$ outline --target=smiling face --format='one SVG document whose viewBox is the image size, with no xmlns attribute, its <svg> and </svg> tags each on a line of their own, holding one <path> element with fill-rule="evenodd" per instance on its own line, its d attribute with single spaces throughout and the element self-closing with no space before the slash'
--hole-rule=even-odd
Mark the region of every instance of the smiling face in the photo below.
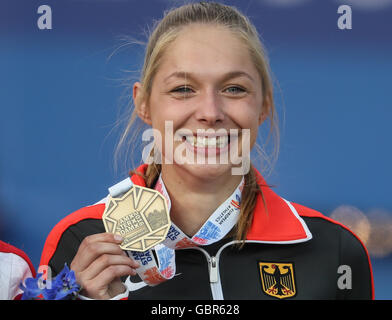
<svg viewBox="0 0 392 320">
<path fill-rule="evenodd" d="M 249 145 L 253 146 L 256 140 L 259 125 L 264 121 L 268 111 L 263 109 L 263 99 L 261 78 L 254 65 L 248 49 L 240 39 L 226 28 L 218 26 L 205 24 L 193 24 L 184 28 L 173 42 L 166 48 L 158 69 L 154 77 L 149 98 L 141 102 L 137 99 L 142 87 L 140 83 L 134 84 L 134 95 L 137 112 L 142 119 L 160 132 L 164 142 L 165 138 L 165 121 L 173 121 L 173 131 L 179 133 L 179 138 L 174 138 L 173 149 L 185 146 L 186 152 L 194 156 L 208 157 L 208 153 L 216 156 L 229 151 L 237 142 L 240 156 L 244 129 L 250 129 Z M 209 164 L 207 159 L 204 164 L 179 164 L 174 161 L 174 165 L 198 177 L 211 179 L 224 174 L 231 174 L 232 163 L 220 164 L 218 156 L 216 164 Z M 238 139 L 228 139 L 229 130 L 238 130 L 239 134 Z M 161 152 L 164 156 L 167 151 L 163 141 Z M 164 170 L 165 162 L 161 168 Z"/>
</svg>

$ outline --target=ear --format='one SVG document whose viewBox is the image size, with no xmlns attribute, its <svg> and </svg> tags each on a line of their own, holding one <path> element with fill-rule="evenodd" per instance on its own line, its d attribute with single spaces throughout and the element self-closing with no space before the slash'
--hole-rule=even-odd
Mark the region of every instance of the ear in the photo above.
<svg viewBox="0 0 392 320">
<path fill-rule="evenodd" d="M 146 97 L 145 96 L 143 87 L 141 83 L 139 82 L 135 82 L 133 86 L 133 98 L 135 106 L 135 109 L 140 119 L 147 124 L 151 126 L 152 124 L 151 116 Z"/>
<path fill-rule="evenodd" d="M 258 121 L 259 121 L 259 126 L 267 119 L 271 112 L 272 104 L 272 92 L 269 91 L 266 95 L 263 100 L 261 113 L 260 113 Z"/>
</svg>

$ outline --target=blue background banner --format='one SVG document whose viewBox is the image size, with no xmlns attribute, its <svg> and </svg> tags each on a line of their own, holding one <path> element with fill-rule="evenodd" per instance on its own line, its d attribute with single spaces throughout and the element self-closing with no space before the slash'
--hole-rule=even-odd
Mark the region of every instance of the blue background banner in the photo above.
<svg viewBox="0 0 392 320">
<path fill-rule="evenodd" d="M 92 204 L 106 196 L 108 187 L 123 179 L 128 170 L 113 168 L 114 149 L 122 130 L 121 115 L 126 110 L 130 93 L 125 86 L 137 81 L 143 60 L 144 47 L 139 44 L 122 46 L 121 36 L 128 36 L 145 43 L 146 35 L 154 20 L 161 18 L 164 10 L 184 2 L 163 0 L 136 1 L 126 0 L 69 0 L 65 1 L 1 0 L 0 8 L 0 239 L 25 250 L 37 268 L 46 237 L 55 224 L 68 214 L 84 206 Z M 272 172 L 265 178 L 283 198 L 308 206 L 351 225 L 370 250 L 374 271 L 376 299 L 390 299 L 392 256 L 391 138 L 392 100 L 391 96 L 392 46 L 390 35 L 392 28 L 392 0 L 338 0 L 294 0 L 223 1 L 235 6 L 248 16 L 256 26 L 267 49 L 275 82 L 275 97 L 280 119 L 281 143 L 279 158 Z M 352 5 L 352 30 L 338 29 L 338 7 L 342 4 Z M 36 12 L 40 5 L 49 5 L 52 10 L 52 30 L 40 30 L 37 24 L 40 14 Z M 135 165 L 141 162 L 141 152 L 137 148 L 130 155 Z"/>
</svg>

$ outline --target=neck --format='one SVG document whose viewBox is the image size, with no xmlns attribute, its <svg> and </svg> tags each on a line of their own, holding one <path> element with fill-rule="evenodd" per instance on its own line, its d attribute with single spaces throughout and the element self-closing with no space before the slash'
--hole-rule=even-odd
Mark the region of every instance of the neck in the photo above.
<svg viewBox="0 0 392 320">
<path fill-rule="evenodd" d="M 171 199 L 171 208 L 170 213 L 171 219 L 183 232 L 189 236 L 193 236 L 197 232 L 210 216 L 234 191 L 241 181 L 242 176 L 228 174 L 212 179 L 203 179 L 192 175 L 180 169 L 173 166 L 162 166 L 162 178 Z"/>
</svg>

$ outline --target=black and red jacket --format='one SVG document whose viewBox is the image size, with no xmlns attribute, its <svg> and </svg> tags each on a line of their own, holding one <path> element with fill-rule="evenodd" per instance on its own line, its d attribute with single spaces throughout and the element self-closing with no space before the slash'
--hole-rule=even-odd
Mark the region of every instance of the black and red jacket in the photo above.
<svg viewBox="0 0 392 320">
<path fill-rule="evenodd" d="M 374 299 L 374 290 L 371 264 L 367 250 L 358 237 L 346 227 L 316 211 L 295 203 L 289 202 L 279 196 L 268 187 L 260 174 L 256 171 L 268 210 L 266 213 L 261 194 L 257 199 L 252 224 L 243 247 L 239 250 L 236 241 L 229 237 L 208 246 L 176 250 L 176 274 L 174 278 L 154 287 L 145 286 L 138 276 L 129 277 L 124 281 L 129 291 L 129 299 L 188 299 L 318 299 Z M 105 199 L 97 204 L 83 208 L 71 214 L 59 222 L 53 229 L 46 240 L 41 259 L 40 265 L 48 265 L 52 270 L 53 276 L 60 272 L 65 262 L 70 265 L 83 239 L 88 235 L 105 232 L 102 217 L 105 207 Z M 144 179 L 134 174 L 131 178 L 134 184 L 145 186 Z M 138 168 L 139 172 L 144 173 L 148 165 L 143 165 Z"/>
</svg>

